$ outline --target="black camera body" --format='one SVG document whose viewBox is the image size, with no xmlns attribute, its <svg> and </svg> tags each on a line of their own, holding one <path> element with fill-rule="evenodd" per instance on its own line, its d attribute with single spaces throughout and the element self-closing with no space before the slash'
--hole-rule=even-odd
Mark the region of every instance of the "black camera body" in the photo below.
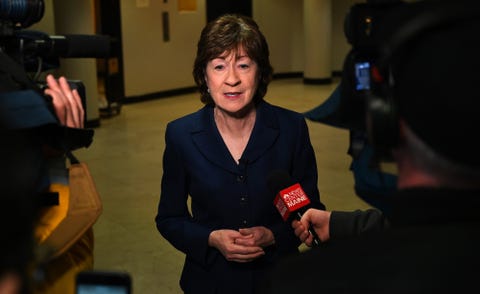
<svg viewBox="0 0 480 294">
<path fill-rule="evenodd" d="M 382 54 L 382 49 L 381 45 L 385 40 L 386 31 L 391 28 L 391 21 L 388 16 L 400 7 L 407 4 L 403 1 L 397 0 L 386 0 L 384 1 L 370 1 L 354 4 L 350 9 L 345 18 L 344 25 L 344 33 L 351 48 L 344 61 L 342 74 L 341 95 L 340 109 L 339 110 L 340 121 L 351 129 L 361 131 L 365 131 L 366 127 L 365 122 L 365 116 L 366 102 L 370 93 L 380 91 L 384 84 L 382 78 L 383 73 L 379 71 L 378 64 L 380 58 Z"/>
<path fill-rule="evenodd" d="M 44 0 L 21 1 L 0 0 L 0 50 L 22 66 L 26 72 L 32 72 L 37 71 L 32 65 L 31 60 L 36 62 L 37 57 L 45 57 L 41 52 L 37 52 L 32 44 L 35 43 L 35 39 L 48 38 L 48 35 L 40 32 L 36 32 L 34 37 L 27 37 L 30 33 L 25 29 L 38 22 L 43 18 L 45 9 Z M 53 59 L 49 61 L 54 65 L 42 68 L 38 72 L 51 68 L 55 68 L 59 66 L 58 60 Z"/>
<path fill-rule="evenodd" d="M 40 73 L 47 70 L 58 68 L 60 65 L 60 58 L 106 58 L 110 55 L 111 39 L 109 36 L 99 35 L 83 35 L 79 34 L 59 35 L 49 35 L 43 32 L 32 30 L 26 30 L 29 26 L 40 21 L 44 15 L 45 5 L 43 0 L 0 0 L 0 52 L 7 55 L 16 62 L 23 67 L 24 71 L 33 74 L 32 78 L 37 82 Z"/>
<path fill-rule="evenodd" d="M 30 26 L 38 22 L 43 18 L 45 8 L 43 0 L 18 1 L 6 0 L 0 0 L 0 29 L 1 27 L 0 36 L 9 35 L 16 28 L 25 28 Z"/>
<path fill-rule="evenodd" d="M 61 58 L 75 57 L 80 58 L 107 58 L 110 50 L 110 37 L 97 35 L 75 35 L 51 36 L 43 32 L 28 30 L 26 28 L 40 21 L 44 17 L 45 6 L 43 0 L 0 0 L 0 120 L 2 129 L 13 130 L 24 128 L 40 129 L 44 130 L 49 142 L 55 142 L 55 147 L 60 147 L 72 150 L 83 147 L 87 147 L 92 143 L 93 130 L 85 129 L 78 129 L 65 132 L 63 126 L 51 127 L 56 124 L 57 120 L 50 97 L 44 95 L 45 81 L 41 79 L 40 74 L 45 71 L 59 67 Z M 82 106 L 86 111 L 86 103 L 85 86 L 81 80 L 69 80 L 69 84 L 72 89 L 77 89 L 82 100 Z"/>
<path fill-rule="evenodd" d="M 43 32 L 25 29 L 39 21 L 44 17 L 45 5 L 43 0 L 0 0 L 0 93 L 10 92 L 29 89 L 36 91 L 39 95 L 43 95 L 43 91 L 46 85 L 45 81 L 41 79 L 41 73 L 50 70 L 60 67 L 60 58 L 109 58 L 111 41 L 110 36 L 73 34 L 67 35 L 49 35 Z M 83 108 L 86 109 L 85 86 L 81 80 L 69 80 L 70 88 L 79 90 L 82 101 Z"/>
<path fill-rule="evenodd" d="M 390 161 L 392 157 L 391 151 L 398 143 L 398 122 L 399 86 L 395 79 L 399 69 L 412 54 L 410 50 L 425 36 L 435 31 L 453 27 L 468 21 L 478 20 L 480 16 L 480 6 L 477 1 L 469 0 L 429 0 L 404 2 L 399 0 L 386 0 L 382 1 L 370 1 L 352 6 L 345 20 L 345 34 L 352 47 L 345 59 L 341 87 L 340 115 L 352 129 L 367 132 L 370 144 L 374 147 L 376 155 L 383 160 Z M 432 47 L 433 52 L 437 49 Z"/>
</svg>

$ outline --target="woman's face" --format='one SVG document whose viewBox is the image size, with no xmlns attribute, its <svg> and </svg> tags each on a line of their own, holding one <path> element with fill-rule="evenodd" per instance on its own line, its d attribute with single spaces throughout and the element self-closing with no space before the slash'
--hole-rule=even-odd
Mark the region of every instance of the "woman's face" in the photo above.
<svg viewBox="0 0 480 294">
<path fill-rule="evenodd" d="M 205 77 L 210 94 L 216 106 L 222 110 L 231 113 L 236 113 L 251 105 L 252 101 L 257 89 L 257 74 L 258 70 L 256 62 L 249 58 L 243 49 L 239 47 L 239 50 L 233 50 L 208 62 L 206 68 L 206 75 Z"/>
</svg>

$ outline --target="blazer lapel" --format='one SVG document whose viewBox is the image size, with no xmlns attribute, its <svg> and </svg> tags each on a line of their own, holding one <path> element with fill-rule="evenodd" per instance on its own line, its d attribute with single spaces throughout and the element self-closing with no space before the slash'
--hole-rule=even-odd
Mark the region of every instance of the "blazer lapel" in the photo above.
<svg viewBox="0 0 480 294">
<path fill-rule="evenodd" d="M 250 164 L 255 161 L 266 152 L 272 146 L 279 135 L 279 130 L 278 121 L 272 106 L 264 101 L 258 104 L 256 120 L 254 128 L 248 144 L 241 158 L 247 159 Z"/>
<path fill-rule="evenodd" d="M 213 107 L 209 106 L 206 106 L 199 111 L 198 120 L 193 121 L 191 134 L 193 142 L 206 159 L 217 165 L 234 173 L 238 172 L 238 167 L 227 148 L 220 135 L 215 125 L 213 115 Z"/>
<path fill-rule="evenodd" d="M 198 149 L 208 160 L 217 165 L 234 173 L 240 172 L 239 167 L 231 156 L 215 125 L 213 115 L 213 107 L 207 106 L 199 111 L 199 115 L 198 120 L 194 121 L 192 128 L 191 135 L 194 143 Z M 257 108 L 257 113 L 255 125 L 246 148 L 241 158 L 247 160 L 251 163 L 255 161 L 266 152 L 274 143 L 279 134 L 278 121 L 272 106 L 266 102 L 260 102 Z"/>
</svg>

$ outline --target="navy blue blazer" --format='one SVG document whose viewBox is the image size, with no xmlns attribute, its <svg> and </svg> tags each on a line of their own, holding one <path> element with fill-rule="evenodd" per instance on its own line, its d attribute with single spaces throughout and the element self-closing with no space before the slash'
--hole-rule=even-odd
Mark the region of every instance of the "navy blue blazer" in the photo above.
<svg viewBox="0 0 480 294">
<path fill-rule="evenodd" d="M 287 171 L 294 180 L 300 183 L 315 207 L 324 209 L 317 186 L 317 169 L 315 156 L 304 117 L 299 113 L 272 105 L 262 101 L 257 107 L 256 121 L 250 139 L 238 165 L 232 157 L 223 141 L 214 121 L 213 106 L 206 106 L 196 112 L 173 121 L 167 125 L 165 137 L 166 142 L 163 160 L 163 173 L 158 213 L 155 219 L 158 230 L 174 247 L 186 254 L 185 262 L 180 282 L 182 289 L 187 293 L 239 293 L 243 294 L 254 293 L 257 281 L 261 280 L 266 269 L 281 257 L 291 253 L 298 252 L 299 240 L 294 234 L 290 224 L 283 221 L 273 204 L 275 193 L 267 186 L 267 176 L 272 170 L 279 169 Z M 227 261 L 217 249 L 208 246 L 209 235 L 213 230 L 224 229 L 237 229 L 255 226 L 265 226 L 274 233 L 276 244 L 265 249 L 266 255 L 250 263 L 240 263 Z M 187 197 L 191 197 L 190 206 Z"/>
</svg>

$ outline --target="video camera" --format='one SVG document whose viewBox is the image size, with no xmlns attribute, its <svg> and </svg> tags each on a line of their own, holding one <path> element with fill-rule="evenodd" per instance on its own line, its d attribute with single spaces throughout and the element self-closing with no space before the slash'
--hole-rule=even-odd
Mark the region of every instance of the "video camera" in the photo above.
<svg viewBox="0 0 480 294">
<path fill-rule="evenodd" d="M 341 97 L 338 114 L 340 122 L 349 128 L 354 130 L 365 131 L 365 112 L 367 96 L 370 93 L 380 91 L 384 84 L 381 68 L 378 67 L 381 62 L 380 58 L 382 54 L 383 44 L 388 33 L 386 33 L 394 27 L 391 17 L 391 13 L 408 3 L 400 0 L 372 0 L 365 3 L 358 3 L 353 5 L 350 9 L 345 18 L 344 25 L 344 33 L 351 48 L 344 61 L 342 74 Z"/>
<path fill-rule="evenodd" d="M 399 76 L 412 76 L 404 70 L 405 62 L 413 59 L 413 51 L 425 36 L 440 30 L 453 27 L 469 21 L 477 20 L 480 15 L 478 1 L 466 0 L 436 0 L 412 1 L 390 0 L 378 0 L 352 6 L 345 20 L 345 34 L 352 47 L 345 60 L 343 71 L 340 108 L 339 112 L 343 120 L 347 121 L 351 128 L 368 132 L 369 141 L 374 146 L 377 153 L 386 158 L 390 157 L 392 147 L 396 146 L 398 138 L 398 123 L 399 97 L 411 97 L 414 93 L 406 93 L 405 83 L 400 86 L 399 81 Z M 420 68 L 409 68 L 411 73 L 419 72 Z M 440 49 L 432 47 L 432 54 Z M 424 68 L 431 66 L 423 64 Z"/>
<path fill-rule="evenodd" d="M 111 37 L 102 35 L 81 35 L 77 34 L 65 35 L 55 35 L 51 36 L 43 32 L 25 29 L 39 21 L 44 17 L 45 5 L 44 0 L 0 0 L 0 120 L 2 127 L 11 128 L 29 128 L 52 123 L 52 118 L 45 118 L 48 111 L 54 115 L 50 99 L 44 95 L 45 81 L 40 80 L 42 72 L 58 68 L 60 64 L 60 58 L 106 58 L 110 55 Z M 69 137 L 60 139 L 70 141 L 65 145 L 75 149 L 81 147 L 87 147 L 92 142 L 93 130 L 82 132 L 77 130 L 69 133 L 75 134 Z M 79 91 L 84 109 L 86 109 L 85 85 L 79 80 L 69 80 L 70 87 Z M 23 109 L 37 109 L 37 113 L 13 113 L 12 109 L 19 109 L 19 106 Z"/>
<path fill-rule="evenodd" d="M 40 0 L 25 0 L 21 1 L 5 0 L 0 0 L 0 46 L 1 50 L 24 66 L 26 71 L 31 72 L 36 71 L 37 73 L 59 66 L 58 58 L 103 58 L 108 57 L 110 50 L 110 45 L 111 41 L 109 36 L 97 35 L 85 35 L 75 34 L 50 36 L 42 32 L 24 29 L 42 20 L 44 13 L 44 1 Z"/>
</svg>

